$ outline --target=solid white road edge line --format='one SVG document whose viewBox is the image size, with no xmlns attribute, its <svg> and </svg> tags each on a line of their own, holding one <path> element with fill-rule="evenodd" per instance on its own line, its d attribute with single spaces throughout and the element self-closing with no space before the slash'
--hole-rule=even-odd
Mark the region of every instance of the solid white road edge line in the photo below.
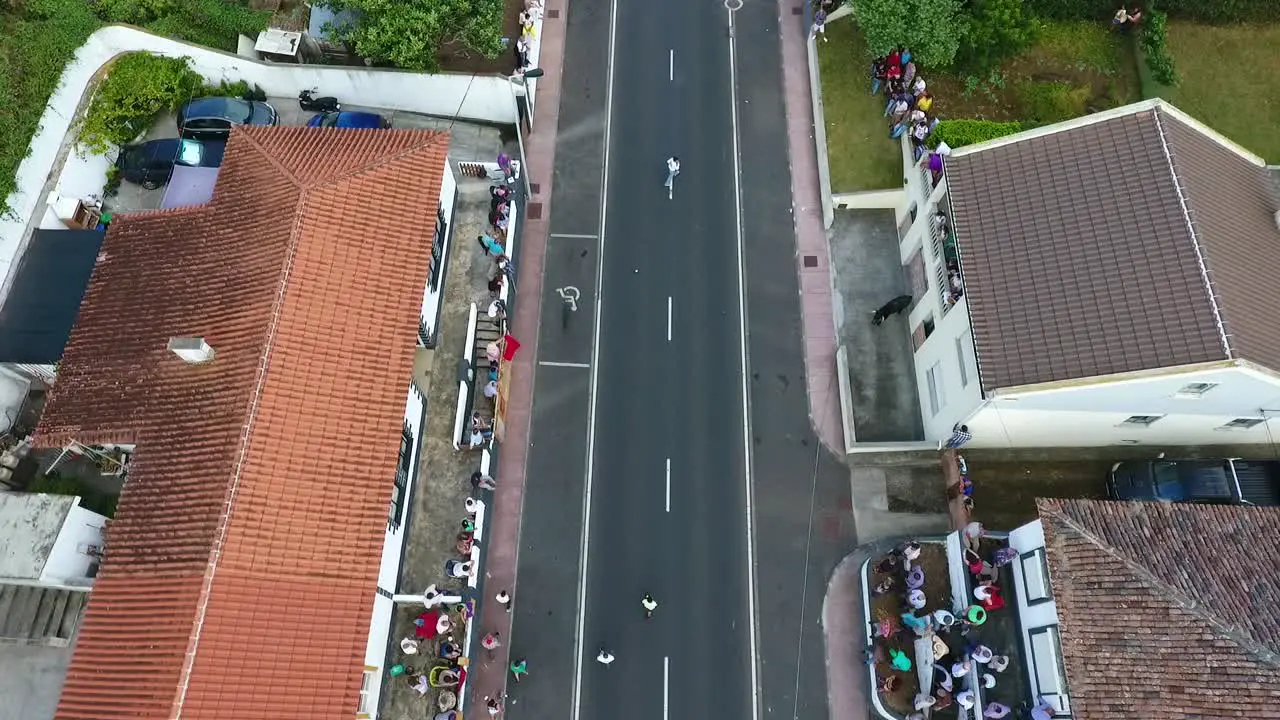
<svg viewBox="0 0 1280 720">
<path fill-rule="evenodd" d="M 539 361 L 538 365 L 542 366 L 572 368 L 590 368 L 592 364 L 586 363 L 563 362 L 549 361 Z"/>
<path fill-rule="evenodd" d="M 670 499 L 671 481 L 671 461 L 669 457 L 666 460 L 665 487 L 665 509 L 669 514 L 671 507 Z"/>
<path fill-rule="evenodd" d="M 600 236 L 593 234 L 582 234 L 560 233 L 550 233 L 547 237 L 554 238 L 579 239 L 598 239 Z"/>
<path fill-rule="evenodd" d="M 601 327 L 603 312 L 603 285 L 605 237 L 607 210 L 613 91 L 614 87 L 614 65 L 617 23 L 617 0 L 610 0 L 610 14 L 607 67 L 606 108 L 603 143 L 603 161 L 601 181 L 601 203 L 598 232 L 599 241 L 596 286 L 596 313 L 593 333 L 589 393 L 588 435 L 583 506 L 583 523 L 580 558 L 575 658 L 574 663 L 575 670 L 570 720 L 580 720 L 587 582 L 589 565 L 589 543 L 591 516 L 591 494 L 592 490 L 597 408 L 597 393 Z"/>
<path fill-rule="evenodd" d="M 669 657 L 664 655 L 663 668 L 663 720 L 668 720 L 669 716 Z"/>
<path fill-rule="evenodd" d="M 728 13 L 729 30 L 728 39 L 733 140 L 734 181 L 738 284 L 742 407 L 743 413 L 743 441 L 748 584 L 747 595 L 751 663 L 752 719 L 759 720 L 760 714 L 758 635 L 756 610 L 753 508 L 753 491 L 749 388 L 747 379 L 749 373 L 746 341 L 745 254 L 742 213 L 740 127 L 737 101 L 736 48 L 734 20 L 734 11 L 730 9 Z"/>
<path fill-rule="evenodd" d="M 667 340 L 669 343 L 672 339 L 672 323 L 673 301 L 672 297 L 669 295 L 667 306 Z"/>
</svg>

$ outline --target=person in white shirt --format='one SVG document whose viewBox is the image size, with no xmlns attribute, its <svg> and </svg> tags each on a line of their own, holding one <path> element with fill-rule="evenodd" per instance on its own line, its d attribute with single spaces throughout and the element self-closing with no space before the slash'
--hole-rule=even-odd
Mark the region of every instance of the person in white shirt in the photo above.
<svg viewBox="0 0 1280 720">
<path fill-rule="evenodd" d="M 602 647 L 599 650 L 596 661 L 606 666 L 612 663 L 616 659 L 614 655 L 609 652 L 606 648 Z"/>
<path fill-rule="evenodd" d="M 1031 709 L 1030 714 L 1031 720 L 1053 720 L 1055 713 L 1055 707 L 1043 697 L 1039 697 L 1036 706 Z"/>
<path fill-rule="evenodd" d="M 997 673 L 1003 672 L 1008 666 L 1010 661 L 1008 655 L 994 655 L 989 663 L 990 669 Z"/>
<path fill-rule="evenodd" d="M 671 156 L 666 161 L 666 165 L 668 172 L 668 174 L 663 187 L 671 188 L 673 185 L 674 179 L 680 172 L 680 163 L 679 158 L 675 156 Z"/>
</svg>

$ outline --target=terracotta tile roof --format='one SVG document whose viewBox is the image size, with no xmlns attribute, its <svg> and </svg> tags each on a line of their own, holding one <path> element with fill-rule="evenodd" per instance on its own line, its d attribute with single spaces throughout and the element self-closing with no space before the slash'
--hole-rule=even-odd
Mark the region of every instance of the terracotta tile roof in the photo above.
<svg viewBox="0 0 1280 720">
<path fill-rule="evenodd" d="M 1194 718 L 1280 718 L 1280 509 L 1189 504 L 1131 503 L 1084 500 L 1039 500 L 1038 505 L 1046 540 L 1046 549 L 1074 717 L 1080 720 L 1129 717 L 1159 720 Z"/>
<path fill-rule="evenodd" d="M 983 390 L 1236 358 L 1244 358 L 1280 371 L 1280 326 L 1271 321 L 1280 314 L 1280 294 L 1258 292 L 1280 276 L 1280 234 L 1273 217 L 1280 204 L 1265 165 L 1195 126 L 1189 118 L 1159 101 L 1139 104 L 1113 115 L 1046 133 L 1044 129 L 961 150 L 947 162 L 948 187 Z"/>
<path fill-rule="evenodd" d="M 111 226 L 37 433 L 38 443 L 136 441 L 130 475 L 107 539 L 108 552 L 92 593 L 56 718 L 67 720 L 160 718 L 268 720 L 352 717 L 355 713 L 436 213 L 418 211 L 424 196 L 434 197 L 445 169 L 448 135 L 424 131 L 252 128 L 233 132 L 212 200 L 205 206 L 121 216 Z M 174 336 L 204 337 L 216 351 L 212 363 L 190 366 L 165 348 Z"/>
</svg>

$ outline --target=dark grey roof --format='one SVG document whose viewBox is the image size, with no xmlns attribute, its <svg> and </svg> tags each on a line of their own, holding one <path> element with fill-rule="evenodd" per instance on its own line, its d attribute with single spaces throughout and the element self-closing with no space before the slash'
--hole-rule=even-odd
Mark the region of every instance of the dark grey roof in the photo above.
<svg viewBox="0 0 1280 720">
<path fill-rule="evenodd" d="M 53 364 L 59 361 L 71 329 L 77 318 L 81 301 L 94 268 L 104 235 L 102 231 L 68 230 L 37 230 L 22 257 L 13 283 L 0 311 L 0 362 Z"/>
<path fill-rule="evenodd" d="M 1238 358 L 1280 369 L 1280 293 L 1269 290 L 1280 276 L 1280 233 L 1275 226 L 1276 190 L 1265 167 L 1185 121 L 1165 105 L 1145 103 L 1126 113 L 1048 133 L 959 151 L 947 161 L 948 184 L 983 390 Z"/>
</svg>

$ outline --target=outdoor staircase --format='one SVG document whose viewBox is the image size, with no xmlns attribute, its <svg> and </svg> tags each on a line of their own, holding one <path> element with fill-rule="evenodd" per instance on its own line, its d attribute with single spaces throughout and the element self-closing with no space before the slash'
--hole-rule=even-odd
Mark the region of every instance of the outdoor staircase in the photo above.
<svg viewBox="0 0 1280 720">
<path fill-rule="evenodd" d="M 0 645 L 37 645 L 57 647 L 69 647 L 78 627 L 88 596 L 87 592 L 31 586 L 2 584 L 0 588 Z"/>
<path fill-rule="evenodd" d="M 490 368 L 487 353 L 487 346 L 491 343 L 499 342 L 503 335 L 501 324 L 497 319 L 491 317 L 482 309 L 478 314 L 477 320 L 474 351 L 475 365 L 475 385 L 472 403 L 472 412 L 478 412 L 485 422 L 492 422 L 494 402 L 483 395 L 483 388 L 489 380 Z"/>
</svg>

